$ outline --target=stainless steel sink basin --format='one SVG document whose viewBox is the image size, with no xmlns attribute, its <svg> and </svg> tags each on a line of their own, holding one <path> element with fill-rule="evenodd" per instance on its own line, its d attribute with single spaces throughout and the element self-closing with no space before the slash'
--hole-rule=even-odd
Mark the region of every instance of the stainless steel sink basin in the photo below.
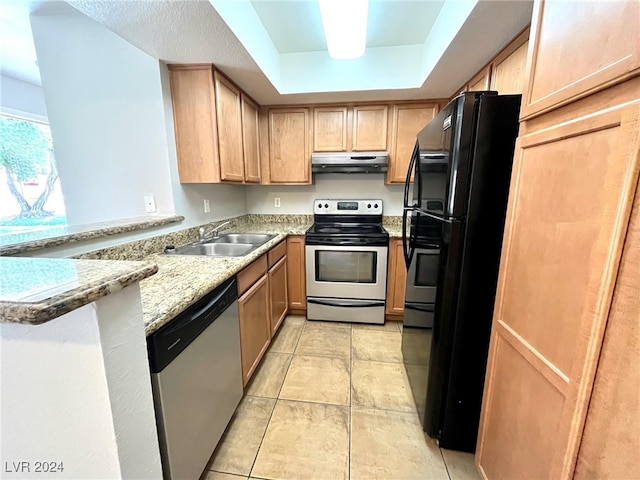
<svg viewBox="0 0 640 480">
<path fill-rule="evenodd" d="M 228 233 L 230 234 L 225 234 L 216 239 L 209 241 L 212 243 L 244 244 L 261 245 L 265 243 L 275 237 L 277 235 L 269 234 L 262 234 L 240 233 Z"/>
<path fill-rule="evenodd" d="M 217 256 L 233 257 L 234 256 L 243 256 L 256 248 L 256 245 L 244 243 L 204 243 L 200 244 L 193 244 L 180 247 L 175 250 L 175 254 L 182 255 L 194 255 Z"/>
</svg>

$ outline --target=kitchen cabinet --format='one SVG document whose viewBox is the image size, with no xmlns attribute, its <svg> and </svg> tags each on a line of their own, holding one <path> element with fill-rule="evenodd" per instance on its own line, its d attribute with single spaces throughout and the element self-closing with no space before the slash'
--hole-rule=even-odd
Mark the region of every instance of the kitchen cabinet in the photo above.
<svg viewBox="0 0 640 480">
<path fill-rule="evenodd" d="M 577 2 L 539 1 L 535 2 L 530 38 L 535 39 L 528 71 L 528 81 L 524 91 L 521 118 L 527 119 L 606 88 L 633 76 L 640 71 L 640 47 L 638 27 L 640 23 L 640 2 L 629 0 L 613 2 Z"/>
<path fill-rule="evenodd" d="M 513 50 L 509 49 L 503 52 L 497 57 L 493 63 L 491 75 L 491 84 L 490 89 L 498 91 L 501 94 L 522 94 L 524 85 L 526 60 L 529 42 L 526 38 L 524 42 L 518 46 L 512 44 Z"/>
<path fill-rule="evenodd" d="M 295 313 L 303 313 L 306 309 L 306 280 L 305 257 L 305 240 L 304 236 L 289 236 L 287 239 L 287 276 L 288 298 L 289 308 L 295 311 Z"/>
<path fill-rule="evenodd" d="M 216 100 L 216 110 L 218 137 L 218 147 L 220 167 L 220 176 L 222 181 L 231 181 L 240 183 L 244 181 L 244 165 L 241 92 L 234 85 L 214 70 L 214 88 Z"/>
<path fill-rule="evenodd" d="M 256 183 L 260 181 L 258 114 L 256 104 L 230 81 L 208 64 L 196 64 L 194 65 L 169 65 L 174 122 L 179 174 L 181 183 L 240 183 L 249 182 Z"/>
<path fill-rule="evenodd" d="M 353 140 L 352 151 L 383 151 L 387 149 L 388 109 L 388 105 L 362 105 L 353 107 Z"/>
<path fill-rule="evenodd" d="M 313 152 L 338 152 L 347 150 L 347 106 L 337 106 L 335 107 L 315 107 L 313 110 L 314 119 L 313 124 Z"/>
<path fill-rule="evenodd" d="M 245 95 L 241 94 L 242 107 L 242 111 L 243 137 L 242 135 L 244 158 L 244 178 L 246 183 L 260 183 L 261 179 L 261 171 L 260 166 L 261 162 L 260 151 L 259 124 L 259 109 L 257 105 Z"/>
<path fill-rule="evenodd" d="M 439 106 L 437 103 L 420 103 L 416 104 L 402 104 L 394 105 L 392 109 L 392 118 L 391 122 L 389 167 L 387 172 L 386 183 L 404 183 L 413 150 L 415 145 L 417 133 L 432 120 L 438 112 Z"/>
<path fill-rule="evenodd" d="M 407 274 L 403 252 L 402 239 L 391 238 L 389 246 L 389 256 L 386 303 L 386 314 L 390 316 L 402 316 L 404 313 L 404 308 L 406 281 Z"/>
<path fill-rule="evenodd" d="M 310 131 L 309 108 L 275 108 L 269 110 L 268 116 L 269 126 L 269 181 L 265 183 L 290 184 L 311 184 Z"/>
<path fill-rule="evenodd" d="M 274 336 L 282 323 L 287 313 L 288 309 L 287 280 L 287 259 L 284 255 L 269 271 L 269 288 L 270 294 L 271 318 L 270 325 L 272 338 Z"/>
<path fill-rule="evenodd" d="M 238 302 L 239 312 L 243 386 L 247 384 L 258 365 L 270 343 L 271 335 L 269 288 L 268 282 L 266 254 L 265 254 L 239 273 L 237 277 L 239 298 Z"/>
<path fill-rule="evenodd" d="M 640 76 L 615 85 L 611 60 L 638 48 L 627 43 L 603 49 L 609 39 L 620 41 L 625 20 L 620 12 L 636 17 L 624 35 L 639 36 L 638 5 L 634 2 L 568 4 L 540 1 L 535 4 L 523 114 L 515 154 L 476 456 L 476 463 L 486 478 L 595 478 L 602 474 L 617 478 L 637 478 L 637 467 L 624 468 L 624 462 L 636 460 L 638 439 L 627 435 L 639 409 L 640 376 L 627 374 L 633 367 L 615 368 L 616 362 L 639 360 L 623 348 L 637 349 L 637 289 L 639 272 L 637 265 L 638 172 L 640 161 Z M 612 31 L 610 38 L 599 31 L 601 24 Z M 600 78 L 597 88 L 590 78 Z M 608 23 L 618 17 L 619 26 Z"/>
<path fill-rule="evenodd" d="M 479 91 L 488 90 L 490 81 L 491 73 L 491 65 L 489 65 L 482 70 L 473 78 L 470 81 L 467 88 L 467 91 Z"/>
</svg>

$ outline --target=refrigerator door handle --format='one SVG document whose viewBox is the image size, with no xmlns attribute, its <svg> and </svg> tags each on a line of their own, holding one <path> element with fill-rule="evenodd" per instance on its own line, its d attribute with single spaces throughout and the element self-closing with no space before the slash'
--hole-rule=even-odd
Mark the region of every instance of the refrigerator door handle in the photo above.
<svg viewBox="0 0 640 480">
<path fill-rule="evenodd" d="M 403 208 L 402 225 L 402 240 L 403 254 L 405 261 L 406 268 L 408 269 L 411 262 L 412 256 L 410 253 L 410 239 L 407 235 L 407 218 L 408 210 Z"/>
<path fill-rule="evenodd" d="M 405 179 L 403 204 L 404 208 L 413 208 L 409 204 L 409 192 L 411 180 L 411 176 L 413 168 L 416 163 L 416 159 L 419 155 L 419 151 L 418 142 L 416 142 L 411 158 L 410 163 L 408 167 L 407 174 Z"/>
</svg>

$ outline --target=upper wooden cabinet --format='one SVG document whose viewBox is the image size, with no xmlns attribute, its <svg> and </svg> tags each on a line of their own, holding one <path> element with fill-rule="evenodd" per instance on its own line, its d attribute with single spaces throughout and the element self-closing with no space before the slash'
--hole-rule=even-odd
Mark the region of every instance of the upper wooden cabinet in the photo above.
<svg viewBox="0 0 640 480">
<path fill-rule="evenodd" d="M 347 150 L 347 107 L 339 107 L 317 107 L 313 109 L 314 120 L 313 125 L 313 150 L 316 152 L 338 152 Z"/>
<path fill-rule="evenodd" d="M 259 119 L 258 106 L 245 95 L 242 93 L 242 112 L 243 134 L 244 168 L 244 177 L 246 183 L 260 183 L 261 178 L 260 159 Z"/>
<path fill-rule="evenodd" d="M 610 2 L 571 2 L 538 0 L 534 6 L 531 34 L 533 44 L 528 64 L 528 80 L 525 90 L 520 118 L 527 119 L 612 85 L 632 76 L 640 70 L 640 42 L 638 38 L 638 26 L 640 22 L 640 2 L 633 0 Z"/>
<path fill-rule="evenodd" d="M 394 105 L 392 109 L 392 122 L 390 136 L 390 151 L 389 166 L 386 179 L 388 183 L 404 183 L 406 176 L 408 167 L 416 140 L 417 133 L 433 119 L 438 112 L 439 105 L 435 103 L 427 103 L 425 104 L 406 104 Z"/>
<path fill-rule="evenodd" d="M 257 106 L 246 97 L 233 83 L 217 72 L 209 65 L 169 65 L 179 174 L 181 183 L 212 183 L 227 182 L 231 183 L 260 182 L 259 148 Z"/>
<path fill-rule="evenodd" d="M 234 85 L 216 71 L 214 75 L 214 83 L 216 102 L 216 110 L 218 134 L 218 144 L 221 181 L 244 182 L 244 160 L 243 147 L 241 92 Z"/>
<path fill-rule="evenodd" d="M 491 81 L 490 89 L 498 91 L 501 94 L 521 94 L 523 90 L 525 79 L 526 58 L 529 44 L 527 39 L 522 44 L 516 47 L 512 51 L 511 49 L 504 51 L 497 57 L 492 66 Z"/>
<path fill-rule="evenodd" d="M 352 151 L 382 151 L 387 149 L 388 105 L 371 105 L 369 106 L 355 106 L 353 109 L 353 140 Z"/>
<path fill-rule="evenodd" d="M 269 130 L 269 183 L 290 184 L 311 184 L 310 157 L 310 135 L 309 108 L 275 108 L 269 110 L 268 116 Z"/>
<path fill-rule="evenodd" d="M 466 91 L 479 91 L 488 90 L 490 81 L 491 67 L 487 66 L 473 78 L 470 81 L 467 87 Z"/>
</svg>

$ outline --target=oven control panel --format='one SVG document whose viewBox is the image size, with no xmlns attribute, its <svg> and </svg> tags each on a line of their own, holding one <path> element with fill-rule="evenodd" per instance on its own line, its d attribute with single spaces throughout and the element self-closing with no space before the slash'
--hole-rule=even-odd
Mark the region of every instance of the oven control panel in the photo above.
<svg viewBox="0 0 640 480">
<path fill-rule="evenodd" d="M 382 215 L 382 199 L 369 199 L 361 200 L 347 199 L 343 200 L 329 199 L 316 199 L 314 202 L 314 214 L 347 215 Z"/>
</svg>

